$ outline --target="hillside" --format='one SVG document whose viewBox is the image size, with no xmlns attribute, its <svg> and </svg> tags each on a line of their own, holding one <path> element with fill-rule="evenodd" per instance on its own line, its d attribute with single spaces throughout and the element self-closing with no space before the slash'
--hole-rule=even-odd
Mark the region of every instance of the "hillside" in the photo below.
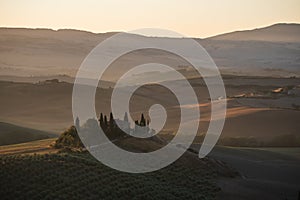
<svg viewBox="0 0 300 200">
<path fill-rule="evenodd" d="M 214 199 L 258 199 L 262 196 L 266 199 L 281 199 L 283 192 L 288 198 L 296 199 L 299 180 L 298 168 L 299 164 L 299 148 L 281 149 L 274 149 L 270 148 L 264 149 L 236 148 L 216 146 L 206 159 L 198 159 L 197 154 L 191 152 L 199 151 L 199 144 L 193 144 L 194 151 L 185 153 L 179 160 L 164 169 L 154 172 L 143 174 L 129 174 L 116 171 L 100 163 L 87 153 L 59 152 L 50 146 L 55 141 L 51 139 L 0 147 L 0 185 L 4 186 L 0 191 L 1 199 L 16 199 L 20 198 L 41 199 L 93 199 L 97 198 L 106 199 Z M 127 147 L 136 152 L 144 152 L 162 145 L 152 142 L 137 143 L 135 139 L 126 138 L 118 141 L 118 146 Z M 231 167 L 237 168 L 243 178 L 239 177 Z M 278 176 L 278 172 L 284 173 L 284 176 Z M 222 161 L 229 163 L 230 167 Z M 7 153 L 11 155 L 3 155 Z"/>
<path fill-rule="evenodd" d="M 55 135 L 42 131 L 34 129 L 24 127 L 2 122 L 0 122 L 0 145 L 5 145 L 21 143 L 37 140 L 45 139 L 53 137 L 55 137 Z"/>
<path fill-rule="evenodd" d="M 215 36 L 209 38 L 207 39 L 218 40 L 223 40 L 244 41 L 253 41 L 284 42 L 300 42 L 300 24 L 287 24 L 282 23 L 264 27 L 251 30 L 235 31 L 236 32 L 227 33 Z"/>
<path fill-rule="evenodd" d="M 0 185 L 4 186 L 0 192 L 2 199 L 17 199 L 21 198 L 40 199 L 137 199 L 214 199 L 219 189 L 214 183 L 214 171 L 207 161 L 201 161 L 194 167 L 182 165 L 180 161 L 160 171 L 146 174 L 139 174 L 133 175 L 116 171 L 103 165 L 87 154 L 43 154 L 45 155 L 9 156 L 0 157 L 1 164 L 0 181 Z"/>
<path fill-rule="evenodd" d="M 199 159 L 196 153 L 187 152 L 179 159 L 168 167 L 155 172 L 140 174 L 133 174 L 120 172 L 112 169 L 102 164 L 86 152 L 77 153 L 60 151 L 51 151 L 55 148 L 49 146 L 53 144 L 53 140 L 44 140 L 39 143 L 46 149 L 38 149 L 31 151 L 15 153 L 12 155 L 0 155 L 0 185 L 2 185 L 0 193 L 2 199 L 17 199 L 21 198 L 40 199 L 126 199 L 199 199 L 215 199 L 220 190 L 216 184 L 217 177 L 233 177 L 238 174 L 223 163 L 209 158 Z M 118 141 L 118 145 L 130 147 L 134 152 L 140 152 L 149 151 L 153 147 L 162 145 L 151 141 L 144 141 L 142 145 L 137 143 L 134 139 L 122 139 Z M 21 148 L 34 147 L 33 143 L 17 145 Z M 12 145 L 3 148 L 2 151 L 9 152 L 10 148 L 16 148 Z"/>
<path fill-rule="evenodd" d="M 252 30 L 238 31 L 215 36 L 201 41 L 202 44 L 210 54 L 222 72 L 226 74 L 247 75 L 254 75 L 274 77 L 282 76 L 280 77 L 300 76 L 300 70 L 299 52 L 300 46 L 300 24 L 274 24 L 274 25 L 262 28 Z"/>
</svg>

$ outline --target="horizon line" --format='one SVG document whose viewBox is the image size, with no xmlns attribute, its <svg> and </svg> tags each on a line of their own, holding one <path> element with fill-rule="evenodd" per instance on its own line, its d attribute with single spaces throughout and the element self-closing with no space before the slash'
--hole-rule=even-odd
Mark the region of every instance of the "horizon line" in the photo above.
<svg viewBox="0 0 300 200">
<path fill-rule="evenodd" d="M 19 29 L 38 30 L 42 30 L 57 31 L 55 32 L 62 31 L 76 31 L 90 33 L 98 35 L 99 34 L 119 33 L 126 33 L 133 34 L 135 33 L 129 33 L 128 31 L 120 30 L 118 31 L 114 30 L 103 32 L 96 32 L 89 30 L 80 29 L 72 28 L 57 28 L 59 29 L 44 27 L 19 27 L 9 26 L 11 27 L 5 26 L 0 26 L 0 29 Z M 254 30 L 266 28 L 271 27 L 275 25 L 300 25 L 300 22 L 277 22 L 279 23 L 274 23 L 267 25 L 254 28 L 250 29 L 239 29 L 227 32 L 225 32 L 210 36 L 201 38 L 201 37 L 186 36 L 180 37 L 171 37 L 165 36 L 167 37 L 161 36 L 152 36 L 140 34 L 136 34 L 137 35 L 141 35 L 147 37 L 153 37 L 172 38 L 190 38 L 203 39 L 207 39 L 222 35 L 227 34 L 238 32 L 249 31 L 254 31 Z"/>
</svg>

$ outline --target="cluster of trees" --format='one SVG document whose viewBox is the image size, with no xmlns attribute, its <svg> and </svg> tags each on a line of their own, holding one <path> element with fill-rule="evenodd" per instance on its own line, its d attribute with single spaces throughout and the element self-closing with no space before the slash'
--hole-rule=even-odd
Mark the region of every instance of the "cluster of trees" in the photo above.
<svg viewBox="0 0 300 200">
<path fill-rule="evenodd" d="M 71 126 L 68 130 L 64 131 L 56 141 L 54 145 L 55 148 L 83 148 L 84 146 L 78 134 L 77 129 L 81 127 L 80 126 L 79 120 L 77 117 L 75 124 L 75 126 Z M 126 135 L 127 133 L 123 132 L 124 128 L 123 126 L 123 130 L 118 126 L 115 119 L 114 118 L 112 113 L 110 113 L 109 118 L 109 120 L 105 114 L 101 113 L 99 118 L 98 120 L 101 128 L 109 139 L 112 140 Z M 98 121 L 94 119 L 90 119 L 85 123 L 84 127 L 88 127 L 87 130 L 92 130 L 90 131 L 97 130 L 97 129 L 92 127 L 99 126 L 97 125 Z M 147 121 L 142 113 L 141 116 L 140 120 L 135 120 L 135 124 L 141 127 L 146 127 L 150 124 L 148 119 Z M 128 129 L 128 132 L 131 132 L 136 130 L 130 129 L 130 124 L 128 120 L 128 115 L 129 114 L 125 113 L 123 120 L 119 120 L 120 123 L 125 126 L 125 129 Z"/>
<path fill-rule="evenodd" d="M 142 112 L 140 121 L 136 120 L 135 123 L 137 125 L 142 126 L 140 127 L 148 126 L 149 125 L 149 121 L 147 118 L 147 121 L 144 117 L 143 113 Z M 125 113 L 125 116 L 127 116 L 127 113 Z M 128 121 L 128 118 L 127 119 Z"/>
<path fill-rule="evenodd" d="M 107 136 L 110 139 L 114 139 L 122 136 L 126 134 L 118 127 L 112 113 L 110 113 L 109 120 L 108 120 L 106 115 L 103 115 L 103 113 L 101 113 L 99 119 L 99 124 L 101 128 Z M 125 117 L 126 115 L 127 123 L 128 121 L 128 117 L 126 112 L 124 119 L 125 121 Z"/>
<path fill-rule="evenodd" d="M 102 113 L 100 113 L 99 122 L 99 124 L 101 128 L 110 140 L 111 139 L 115 139 L 122 136 L 126 135 L 127 133 L 124 132 L 117 124 L 115 119 L 114 118 L 112 113 L 110 113 L 109 117 L 109 121 L 107 117 L 107 116 Z M 142 127 L 145 127 L 149 125 L 149 120 L 146 120 L 143 113 L 141 115 L 140 121 L 138 120 L 135 121 L 135 124 Z M 123 121 L 119 120 L 124 127 L 122 128 L 128 130 L 129 133 L 130 131 L 130 125 L 127 112 L 126 112 L 124 116 Z"/>
<path fill-rule="evenodd" d="M 83 148 L 84 146 L 79 137 L 77 130 L 75 126 L 71 126 L 70 128 L 63 132 L 60 136 L 55 142 L 54 147 L 57 148 L 63 148 L 67 147 L 72 148 Z"/>
</svg>

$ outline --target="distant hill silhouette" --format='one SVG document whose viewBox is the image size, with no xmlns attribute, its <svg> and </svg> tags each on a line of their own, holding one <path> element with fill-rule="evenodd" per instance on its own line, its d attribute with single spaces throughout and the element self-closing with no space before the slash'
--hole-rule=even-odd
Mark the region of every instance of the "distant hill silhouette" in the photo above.
<svg viewBox="0 0 300 200">
<path fill-rule="evenodd" d="M 74 77 L 79 67 L 84 59 L 95 46 L 115 33 L 97 33 L 75 30 L 27 29 L 25 28 L 0 28 L 0 61 L 0 79 L 3 75 L 5 81 L 8 77 L 15 76 L 17 71 L 18 76 L 28 77 L 31 76 L 55 76 L 63 74 Z M 267 27 L 250 30 L 246 30 L 223 34 L 208 38 L 201 39 L 195 38 L 208 52 L 224 73 L 250 75 L 279 76 L 300 76 L 298 54 L 298 48 L 300 41 L 300 24 L 275 24 Z M 166 64 L 174 67 L 190 65 L 187 62 L 163 52 L 157 53 L 157 51 L 150 50 L 146 51 L 139 51 L 126 55 L 126 59 L 118 59 L 119 62 L 114 63 L 111 67 L 121 68 L 125 70 L 129 70 L 131 66 L 137 65 L 134 61 L 150 62 L 152 58 L 156 58 L 156 62 Z M 105 81 L 115 81 L 121 74 L 122 70 L 113 70 L 113 73 L 106 73 Z M 174 40 L 186 40 L 183 38 L 171 39 Z M 165 38 L 167 41 L 171 38 Z M 140 38 L 137 34 L 135 37 Z"/>
<path fill-rule="evenodd" d="M 281 42 L 300 42 L 300 24 L 289 24 L 282 23 L 278 24 L 275 24 L 267 27 L 250 30 L 236 31 L 219 35 L 208 38 L 208 39 L 219 40 L 225 40 L 246 41 L 260 41 Z"/>
</svg>

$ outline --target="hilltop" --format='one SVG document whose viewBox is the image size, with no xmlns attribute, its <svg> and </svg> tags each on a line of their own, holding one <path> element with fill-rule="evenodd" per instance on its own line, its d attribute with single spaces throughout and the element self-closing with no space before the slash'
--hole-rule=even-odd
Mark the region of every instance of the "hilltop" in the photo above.
<svg viewBox="0 0 300 200">
<path fill-rule="evenodd" d="M 216 40 L 221 40 L 242 41 L 255 41 L 276 42 L 288 42 L 292 43 L 295 42 L 299 43 L 300 41 L 300 24 L 294 24 L 280 23 L 278 24 L 273 24 L 273 25 L 261 28 L 257 28 L 252 30 L 248 30 L 236 31 L 215 36 L 207 38 L 207 39 Z"/>
</svg>

